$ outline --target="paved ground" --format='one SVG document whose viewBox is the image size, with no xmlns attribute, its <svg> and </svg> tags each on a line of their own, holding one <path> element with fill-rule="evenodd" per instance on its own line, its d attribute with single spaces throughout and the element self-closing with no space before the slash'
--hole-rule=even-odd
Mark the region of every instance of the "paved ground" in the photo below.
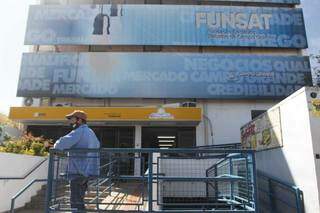
<svg viewBox="0 0 320 213">
<path fill-rule="evenodd" d="M 98 206 L 102 209 L 107 210 L 116 210 L 137 211 L 146 209 L 146 202 L 143 201 L 143 193 L 144 189 L 143 185 L 139 184 L 131 183 L 123 183 L 115 187 L 113 187 L 112 193 L 105 198 L 102 202 L 105 203 L 117 203 L 117 205 L 109 205 L 107 204 Z"/>
</svg>

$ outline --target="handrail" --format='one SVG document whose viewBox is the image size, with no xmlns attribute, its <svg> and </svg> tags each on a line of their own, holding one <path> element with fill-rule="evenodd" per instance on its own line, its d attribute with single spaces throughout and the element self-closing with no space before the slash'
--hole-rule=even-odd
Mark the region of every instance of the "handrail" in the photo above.
<svg viewBox="0 0 320 213">
<path fill-rule="evenodd" d="M 285 187 L 289 190 L 293 192 L 295 195 L 296 208 L 298 213 L 302 213 L 304 212 L 303 201 L 303 193 L 297 186 L 293 185 L 292 185 L 273 176 L 259 170 L 257 170 L 257 175 L 261 177 L 265 178 L 270 181 L 270 180 L 280 185 Z M 273 196 L 283 202 L 284 202 L 282 199 L 272 193 L 269 192 L 269 194 Z M 262 191 L 266 193 L 268 192 Z M 259 189 L 259 186 L 258 187 Z"/>
<path fill-rule="evenodd" d="M 137 149 L 127 148 L 102 148 L 100 149 L 70 149 L 62 150 L 54 149 L 50 149 L 50 153 L 52 154 L 56 154 L 69 152 L 76 153 L 83 153 L 92 152 L 92 153 L 96 152 L 98 153 L 102 151 L 106 152 L 115 153 L 126 153 L 130 152 L 141 153 L 167 153 L 165 154 L 174 153 L 251 153 L 249 154 L 255 153 L 255 150 L 247 149 L 209 149 L 187 148 L 174 148 L 170 149 L 150 148 L 141 148 Z"/>
<path fill-rule="evenodd" d="M 209 172 L 209 170 L 210 170 L 229 160 L 231 159 L 235 159 L 240 158 L 238 159 L 245 158 L 241 155 L 237 154 L 228 154 L 227 156 L 222 159 L 218 161 L 213 165 L 205 170 L 207 171 L 205 172 Z"/>
<path fill-rule="evenodd" d="M 271 175 L 267 174 L 266 173 L 261 171 L 262 170 L 257 170 L 257 174 L 268 179 L 270 179 L 275 182 L 279 183 L 279 184 L 287 187 L 293 191 L 295 192 L 298 188 L 299 190 L 299 188 L 293 185 L 290 185 L 290 184 L 283 181 L 278 178 L 275 177 Z"/>
<path fill-rule="evenodd" d="M 0 177 L 0 180 L 19 180 L 24 179 L 26 178 L 36 170 L 46 161 L 47 161 L 47 158 L 45 158 L 45 159 L 41 161 L 29 171 L 24 175 L 21 177 Z"/>
<path fill-rule="evenodd" d="M 195 147 L 201 149 L 208 148 L 212 149 L 213 148 L 217 148 L 222 149 L 220 148 L 229 149 L 234 148 L 236 149 L 241 148 L 241 143 L 231 143 L 227 144 L 219 144 L 211 145 L 197 146 Z"/>
<path fill-rule="evenodd" d="M 14 213 L 14 210 L 15 200 L 32 185 L 37 182 L 44 182 L 48 180 L 46 179 L 35 179 L 33 180 L 23 188 L 15 195 L 12 197 L 11 202 L 11 206 L 10 213 Z"/>
</svg>

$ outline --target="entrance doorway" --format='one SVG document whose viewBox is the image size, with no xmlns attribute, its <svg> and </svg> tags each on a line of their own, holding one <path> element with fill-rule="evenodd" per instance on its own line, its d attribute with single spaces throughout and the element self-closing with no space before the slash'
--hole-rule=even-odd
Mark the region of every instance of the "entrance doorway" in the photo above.
<svg viewBox="0 0 320 213">
<path fill-rule="evenodd" d="M 134 146 L 134 127 L 92 127 L 93 130 L 100 141 L 101 143 L 101 147 L 104 148 L 133 148 Z"/>
<path fill-rule="evenodd" d="M 196 145 L 196 127 L 142 127 L 142 148 L 161 148 L 165 149 L 174 148 L 190 148 Z M 148 158 L 147 154 L 142 154 L 144 159 L 144 164 L 141 164 L 143 172 L 145 172 L 148 164 Z"/>
<path fill-rule="evenodd" d="M 134 127 L 92 127 L 93 130 L 101 143 L 101 148 L 134 148 Z M 113 153 L 112 156 L 101 156 L 101 165 L 107 165 L 109 162 L 109 157 L 115 160 L 112 165 L 112 172 L 116 174 L 127 175 L 132 175 L 134 172 L 134 153 Z M 109 166 L 106 170 L 101 171 L 101 173 L 109 173 Z"/>
<path fill-rule="evenodd" d="M 196 128 L 194 127 L 143 127 L 142 130 L 142 148 L 188 148 L 195 147 L 196 143 Z"/>
</svg>

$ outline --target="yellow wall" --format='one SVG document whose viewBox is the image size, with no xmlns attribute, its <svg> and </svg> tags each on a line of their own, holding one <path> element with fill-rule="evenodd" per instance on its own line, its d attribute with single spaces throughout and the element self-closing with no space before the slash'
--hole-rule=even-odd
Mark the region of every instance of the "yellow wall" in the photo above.
<svg viewBox="0 0 320 213">
<path fill-rule="evenodd" d="M 88 121 L 201 121 L 202 113 L 200 108 L 163 108 L 168 116 L 161 118 L 157 118 L 158 108 L 136 107 L 118 107 L 116 108 L 108 107 L 44 107 L 12 107 L 10 110 L 9 118 L 13 120 L 24 121 L 61 121 L 66 120 L 65 115 L 70 114 L 74 110 L 81 110 L 85 111 L 88 115 Z M 151 116 L 155 112 L 155 117 Z"/>
</svg>

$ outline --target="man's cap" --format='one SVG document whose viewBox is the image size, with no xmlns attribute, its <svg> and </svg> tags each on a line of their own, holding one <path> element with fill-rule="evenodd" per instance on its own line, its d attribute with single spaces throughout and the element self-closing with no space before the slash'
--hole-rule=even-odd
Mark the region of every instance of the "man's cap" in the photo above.
<svg viewBox="0 0 320 213">
<path fill-rule="evenodd" d="M 87 114 L 83 111 L 79 110 L 74 110 L 73 112 L 67 115 L 66 116 L 67 119 L 71 119 L 73 117 L 79 118 L 85 120 L 86 122 L 87 118 Z"/>
</svg>

